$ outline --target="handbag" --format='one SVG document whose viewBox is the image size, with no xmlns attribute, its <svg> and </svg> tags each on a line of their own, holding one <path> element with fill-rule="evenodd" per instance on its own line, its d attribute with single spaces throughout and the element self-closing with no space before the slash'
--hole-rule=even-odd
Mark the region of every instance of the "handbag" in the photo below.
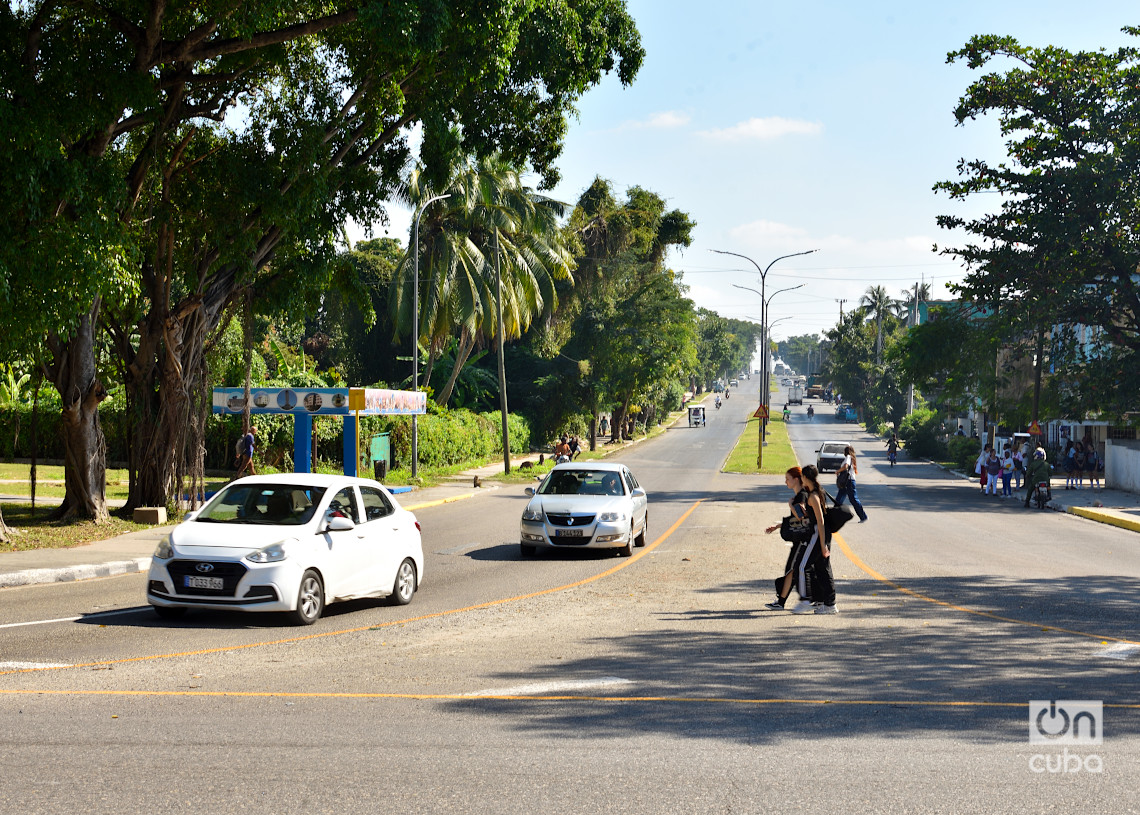
<svg viewBox="0 0 1140 815">
<path fill-rule="evenodd" d="M 832 533 L 838 532 L 853 516 L 852 511 L 843 506 L 832 506 L 824 511 L 824 522 L 827 532 Z"/>
<path fill-rule="evenodd" d="M 813 531 L 812 524 L 805 519 L 796 518 L 792 516 L 785 516 L 782 520 L 780 528 L 780 534 L 782 539 L 793 543 L 803 543 L 809 541 Z"/>
<path fill-rule="evenodd" d="M 848 470 L 842 470 L 837 473 L 836 480 L 837 487 L 840 489 L 845 489 L 850 481 L 850 474 Z"/>
</svg>

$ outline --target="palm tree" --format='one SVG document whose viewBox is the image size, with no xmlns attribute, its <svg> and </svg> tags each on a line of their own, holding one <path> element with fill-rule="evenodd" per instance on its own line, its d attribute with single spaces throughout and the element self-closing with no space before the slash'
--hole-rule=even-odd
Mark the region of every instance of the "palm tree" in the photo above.
<svg viewBox="0 0 1140 815">
<path fill-rule="evenodd" d="M 868 313 L 875 317 L 876 323 L 876 365 L 881 364 L 882 333 L 882 316 L 892 310 L 892 301 L 885 287 L 881 285 L 868 287 L 865 293 L 860 299 L 860 307 L 864 308 Z"/>
<path fill-rule="evenodd" d="M 441 192 L 451 195 L 424 215 L 420 230 L 421 290 L 420 340 L 428 347 L 428 372 L 450 337 L 458 333 L 458 346 L 451 376 L 435 401 L 446 405 L 464 365 L 475 347 L 498 335 L 499 299 L 496 292 L 495 246 L 497 242 L 503 283 L 501 301 L 504 338 L 517 338 L 535 318 L 556 306 L 556 280 L 568 278 L 572 257 L 563 243 L 557 226 L 564 207 L 522 184 L 519 171 L 497 156 L 480 159 L 460 158 L 453 161 L 443 190 L 430 189 L 422 171 L 413 171 L 405 191 L 405 198 L 413 207 Z M 412 321 L 412 265 L 409 251 L 398 268 L 392 293 L 392 313 L 398 332 L 410 328 Z"/>
</svg>

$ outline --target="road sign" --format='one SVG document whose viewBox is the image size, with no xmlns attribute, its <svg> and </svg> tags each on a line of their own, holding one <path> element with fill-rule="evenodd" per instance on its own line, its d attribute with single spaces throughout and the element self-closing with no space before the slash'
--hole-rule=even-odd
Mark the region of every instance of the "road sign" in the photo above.
<svg viewBox="0 0 1140 815">
<path fill-rule="evenodd" d="M 766 405 L 761 404 L 753 414 L 753 418 L 769 419 L 768 409 Z"/>
<path fill-rule="evenodd" d="M 1029 431 L 1030 435 L 1038 436 L 1042 435 L 1042 431 L 1038 423 L 1035 419 L 1029 427 Z"/>
</svg>

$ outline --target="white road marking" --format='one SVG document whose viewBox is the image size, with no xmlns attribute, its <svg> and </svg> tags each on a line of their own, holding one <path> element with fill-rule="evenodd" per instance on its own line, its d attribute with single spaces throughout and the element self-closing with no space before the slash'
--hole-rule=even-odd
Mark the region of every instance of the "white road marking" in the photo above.
<svg viewBox="0 0 1140 815">
<path fill-rule="evenodd" d="M 0 662 L 0 670 L 22 670 L 37 669 L 60 668 L 72 667 L 70 664 L 58 663 L 44 663 L 8 661 L 10 662 Z"/>
<path fill-rule="evenodd" d="M 595 688 L 633 684 L 631 680 L 611 676 L 593 679 L 551 681 L 534 683 L 503 688 L 489 689 L 463 694 L 465 696 L 505 696 L 544 695 L 572 691 L 578 691 Z"/>
<path fill-rule="evenodd" d="M 1094 656 L 1098 657 L 1121 660 L 1125 660 L 1137 654 L 1140 650 L 1140 646 L 1124 643 L 1118 643 L 1095 653 Z"/>
<path fill-rule="evenodd" d="M 145 608 L 136 608 L 102 612 L 92 614 L 62 618 L 49 619 L 5 624 L 0 624 L 0 629 L 20 627 L 65 622 L 73 622 L 81 620 L 88 620 L 105 616 L 110 616 L 135 613 L 141 613 L 149 611 L 149 607 Z"/>
</svg>

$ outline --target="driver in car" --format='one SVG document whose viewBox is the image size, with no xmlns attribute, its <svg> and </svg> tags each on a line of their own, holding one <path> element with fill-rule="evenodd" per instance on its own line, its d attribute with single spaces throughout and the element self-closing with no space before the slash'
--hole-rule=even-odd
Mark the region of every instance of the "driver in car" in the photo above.
<svg viewBox="0 0 1140 815">
<path fill-rule="evenodd" d="M 610 495 L 621 495 L 622 492 L 618 476 L 612 472 L 603 477 L 602 482 L 604 493 Z"/>
</svg>

